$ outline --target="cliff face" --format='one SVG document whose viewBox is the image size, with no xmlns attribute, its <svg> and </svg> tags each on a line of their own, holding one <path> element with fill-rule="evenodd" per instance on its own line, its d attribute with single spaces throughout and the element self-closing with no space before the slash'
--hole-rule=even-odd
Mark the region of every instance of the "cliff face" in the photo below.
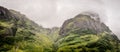
<svg viewBox="0 0 120 52">
<path fill-rule="evenodd" d="M 16 20 L 17 22 L 16 18 L 12 18 L 12 15 L 8 9 L 1 7 L 0 8 L 0 37 L 13 36 L 15 36 L 15 34 L 17 30 L 16 25 Z M 13 20 L 15 21 L 12 21 Z"/>
<path fill-rule="evenodd" d="M 12 18 L 10 17 L 11 15 L 8 9 L 4 8 L 5 7 L 0 7 L 0 19 L 5 19 L 3 20 L 7 19 L 5 20 Z"/>
<path fill-rule="evenodd" d="M 62 28 L 61 28 L 60 33 L 59 33 L 60 35 L 66 35 L 71 32 L 78 31 L 78 34 L 80 32 L 89 30 L 88 31 L 91 31 L 91 33 L 94 33 L 94 34 L 99 34 L 104 32 L 109 32 L 110 34 L 111 30 L 104 23 L 100 22 L 100 20 L 99 20 L 99 16 L 98 19 L 93 19 L 90 15 L 86 15 L 86 14 L 80 14 L 76 16 L 76 17 L 65 21 L 64 24 L 62 25 Z M 97 18 L 97 17 L 96 17 Z M 76 33 L 77 33 L 77 32 Z"/>
</svg>

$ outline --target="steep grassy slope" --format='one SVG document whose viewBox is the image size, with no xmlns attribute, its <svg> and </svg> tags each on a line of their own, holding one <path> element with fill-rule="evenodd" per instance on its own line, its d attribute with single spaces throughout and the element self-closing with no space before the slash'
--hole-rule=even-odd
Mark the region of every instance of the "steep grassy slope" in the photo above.
<svg viewBox="0 0 120 52">
<path fill-rule="evenodd" d="M 54 39 L 58 38 L 57 37 L 56 35 L 53 35 L 57 38 L 53 38 L 52 35 L 53 34 L 58 34 L 58 32 L 59 28 L 53 28 L 53 30 L 48 28 L 43 28 L 43 27 L 38 25 L 34 22 L 30 20 L 24 15 L 19 12 L 13 10 L 9 10 L 5 8 L 1 7 L 0 8 L 0 14 L 1 12 L 0 19 L 1 17 L 0 22 L 0 38 L 1 36 L 0 43 L 0 52 L 51 52 L 53 51 L 52 46 L 53 48 Z"/>
<path fill-rule="evenodd" d="M 120 49 L 116 49 L 119 48 L 116 46 L 118 46 L 116 41 L 113 39 L 112 40 L 113 37 L 106 33 L 102 33 L 101 35 L 89 34 L 84 35 L 80 36 L 79 34 L 71 34 L 73 33 L 69 34 L 69 35 L 65 37 L 60 39 L 56 44 L 57 46 L 58 44 L 58 48 L 57 52 L 116 52 Z"/>
<path fill-rule="evenodd" d="M 53 44 L 55 40 L 57 37 L 56 34 L 57 36 L 59 28 L 55 28 L 51 29 L 47 28 L 43 28 L 43 27 L 38 25 L 32 21 L 28 19 L 27 19 L 25 15 L 21 14 L 20 13 L 13 10 L 10 10 L 10 11 L 13 15 L 16 19 L 17 17 L 18 22 L 17 20 L 17 30 L 15 38 L 16 38 L 15 41 L 15 43 L 12 49 L 7 52 L 20 52 L 18 51 L 25 52 L 52 52 L 53 50 Z M 56 38 L 52 37 L 55 36 Z"/>
</svg>

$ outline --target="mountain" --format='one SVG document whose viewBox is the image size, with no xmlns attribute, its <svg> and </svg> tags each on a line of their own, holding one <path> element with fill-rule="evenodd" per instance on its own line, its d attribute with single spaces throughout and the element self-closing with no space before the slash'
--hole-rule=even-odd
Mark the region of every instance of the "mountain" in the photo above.
<svg viewBox="0 0 120 52">
<path fill-rule="evenodd" d="M 59 35 L 60 35 L 63 37 L 59 39 L 56 44 L 58 45 L 58 52 L 119 52 L 120 50 L 119 45 L 120 47 L 120 41 L 114 33 L 102 22 L 101 21 L 98 15 L 96 17 L 96 13 L 94 16 L 94 14 L 89 12 L 90 13 L 85 13 L 87 12 L 83 13 L 82 13 L 78 15 L 73 18 L 66 20 L 62 26 L 60 30 Z"/>
<path fill-rule="evenodd" d="M 52 51 L 52 46 L 53 48 L 52 44 L 54 43 L 55 39 L 57 39 L 57 36 L 60 36 L 56 34 L 58 34 L 59 28 L 55 27 L 50 29 L 51 28 L 45 28 L 41 26 L 40 26 L 31 20 L 27 18 L 24 14 L 22 14 L 19 12 L 14 10 L 10 10 L 1 6 L 0 7 L 0 39 L 1 37 L 0 42 L 0 52 L 23 52 L 21 51 L 28 52 L 33 52 Z M 56 38 L 51 38 L 55 36 Z M 52 35 L 53 34 L 55 35 Z"/>
<path fill-rule="evenodd" d="M 120 52 L 120 42 L 116 35 L 102 22 L 100 21 L 99 16 L 94 13 L 82 13 L 73 18 L 66 20 L 61 28 L 60 27 L 46 28 L 43 27 L 37 24 L 33 21 L 29 19 L 23 14 L 22 14 L 19 12 L 14 10 L 10 10 L 1 6 L 0 7 L 0 52 Z"/>
<path fill-rule="evenodd" d="M 109 32 L 110 34 L 111 31 L 105 24 L 100 21 L 99 17 L 90 18 L 94 16 L 92 15 L 93 16 L 88 15 L 88 12 L 86 16 L 86 14 L 80 14 L 76 16 L 76 17 L 65 21 L 60 31 L 60 35 L 67 35 L 67 33 L 74 32 L 74 30 L 76 34 L 78 31 L 78 33 L 84 31 L 90 31 L 87 33 L 98 34 L 105 32 Z M 97 19 L 94 19 L 95 18 Z M 81 31 L 79 31 L 79 30 L 80 30 Z"/>
</svg>

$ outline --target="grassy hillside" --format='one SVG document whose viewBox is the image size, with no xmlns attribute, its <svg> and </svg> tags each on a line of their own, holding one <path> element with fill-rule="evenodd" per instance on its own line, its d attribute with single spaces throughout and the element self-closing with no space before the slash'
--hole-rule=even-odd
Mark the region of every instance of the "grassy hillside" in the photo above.
<svg viewBox="0 0 120 52">
<path fill-rule="evenodd" d="M 60 39 L 56 44 L 58 48 L 57 51 L 58 52 L 116 52 L 119 50 L 115 48 L 117 48 L 116 44 L 117 45 L 116 41 L 112 39 L 113 38 L 106 33 L 102 33 L 101 35 L 89 34 L 83 35 L 81 36 L 77 34 L 71 34 L 73 33 L 69 34 L 69 35 L 65 37 Z"/>
<path fill-rule="evenodd" d="M 1 36 L 0 43 L 0 52 L 51 52 L 53 51 L 52 47 L 53 49 L 53 44 L 58 35 L 57 36 L 59 28 L 53 28 L 53 32 L 52 29 L 47 28 L 43 28 L 43 27 L 38 25 L 34 22 L 30 20 L 23 14 L 22 14 L 19 12 L 12 10 L 10 10 L 8 14 L 8 12 L 5 14 L 0 16 L 0 18 L 5 17 L 2 19 L 0 19 L 0 38 Z M 3 9 L 1 10 L 0 11 L 4 11 L 4 12 L 8 11 L 8 9 L 1 7 L 0 9 Z M 10 19 L 7 18 L 10 17 Z M 53 36 L 51 35 L 54 34 Z"/>
</svg>

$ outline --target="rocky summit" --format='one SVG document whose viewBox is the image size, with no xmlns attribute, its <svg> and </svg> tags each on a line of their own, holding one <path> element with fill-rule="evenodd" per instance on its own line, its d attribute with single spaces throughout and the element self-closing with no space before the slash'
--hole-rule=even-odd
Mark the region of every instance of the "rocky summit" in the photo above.
<svg viewBox="0 0 120 52">
<path fill-rule="evenodd" d="M 60 33 L 59 33 L 60 35 L 66 35 L 69 34 L 70 32 L 76 32 L 77 33 L 78 32 L 79 33 L 83 31 L 87 31 L 87 30 L 90 31 L 91 33 L 94 33 L 94 34 L 99 34 L 104 32 L 109 32 L 110 34 L 111 30 L 104 23 L 101 22 L 99 17 L 94 17 L 93 19 L 92 17 L 93 15 L 91 16 L 91 15 L 88 15 L 88 13 L 87 14 L 83 14 L 81 13 L 81 14 L 79 14 L 79 15 L 75 16 L 75 18 L 72 18 L 65 21 L 64 24 L 62 25 L 62 28 L 61 28 Z M 95 19 L 95 18 L 97 18 Z M 90 14 L 91 14 L 91 13 Z M 77 31 L 77 32 L 76 31 Z"/>
</svg>

